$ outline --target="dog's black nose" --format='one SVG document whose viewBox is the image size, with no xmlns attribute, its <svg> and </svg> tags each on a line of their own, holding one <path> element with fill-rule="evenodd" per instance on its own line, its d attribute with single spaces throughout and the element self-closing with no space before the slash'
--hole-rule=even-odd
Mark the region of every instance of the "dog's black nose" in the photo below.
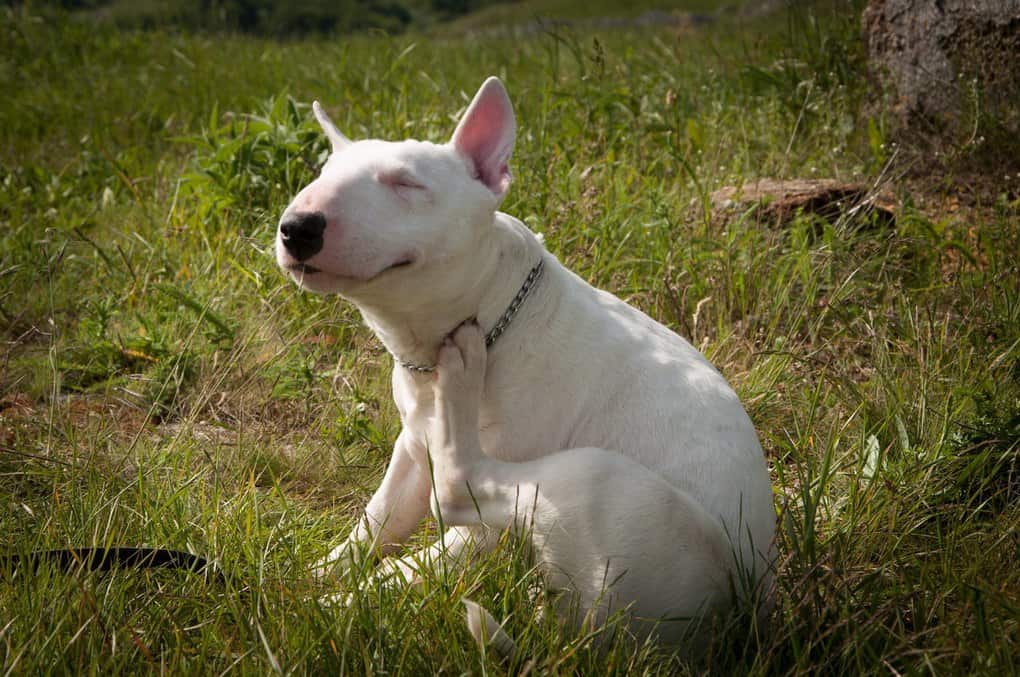
<svg viewBox="0 0 1020 677">
<path fill-rule="evenodd" d="M 307 260 L 322 249 L 323 243 L 323 235 L 326 225 L 326 219 L 323 213 L 318 212 L 310 213 L 297 213 L 290 216 L 280 223 L 279 228 L 283 245 L 291 255 L 299 261 Z"/>
</svg>

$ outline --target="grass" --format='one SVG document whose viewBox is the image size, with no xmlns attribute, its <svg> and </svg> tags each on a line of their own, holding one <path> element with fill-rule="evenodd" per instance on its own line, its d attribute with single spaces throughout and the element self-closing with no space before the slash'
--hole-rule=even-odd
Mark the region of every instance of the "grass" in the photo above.
<svg viewBox="0 0 1020 677">
<path fill-rule="evenodd" d="M 477 10 L 431 28 L 441 33 L 460 34 L 473 31 L 490 32 L 497 27 L 502 30 L 528 30 L 529 26 L 542 23 L 585 22 L 610 21 L 620 23 L 637 18 L 648 13 L 673 14 L 676 20 L 687 14 L 706 15 L 718 12 L 729 12 L 737 7 L 712 0 L 636 0 L 626 3 L 615 2 L 611 0 L 598 0 L 581 4 L 573 0 L 516 0 L 512 2 L 491 3 Z"/>
<path fill-rule="evenodd" d="M 457 600 L 468 591 L 503 618 L 538 673 L 1016 673 L 1020 654 L 1020 290 L 1020 177 L 988 179 L 980 191 L 948 172 L 934 177 L 896 164 L 885 120 L 859 113 L 866 89 L 854 15 L 817 7 L 744 24 L 729 21 L 695 32 L 552 29 L 532 37 L 360 36 L 279 43 L 243 37 L 121 32 L 7 8 L 0 22 L 0 303 L 0 553 L 73 546 L 146 545 L 188 549 L 219 561 L 227 581 L 185 572 L 18 572 L 0 558 L 0 660 L 5 674 L 134 672 L 507 672 L 470 645 Z M 513 544 L 463 570 L 429 573 L 423 593 L 369 588 L 346 610 L 320 601 L 329 588 L 310 578 L 310 565 L 347 532 L 380 477 L 399 424 L 388 387 L 389 359 L 344 301 L 301 294 L 275 269 L 270 248 L 277 217 L 296 189 L 311 178 L 326 149 L 307 104 L 319 97 L 348 136 L 445 140 L 476 86 L 491 72 L 505 77 L 520 119 L 514 186 L 504 208 L 546 235 L 549 248 L 581 275 L 636 304 L 697 344 L 736 386 L 758 428 L 771 465 L 780 521 L 779 598 L 768 634 L 752 633 L 745 618 L 720 627 L 709 655 L 694 663 L 618 636 L 604 653 L 549 621 L 534 622 L 527 557 Z M 718 214 L 708 203 L 711 190 L 760 177 L 834 177 L 881 184 L 901 201 L 895 225 L 847 215 L 832 223 L 805 213 L 783 226 L 761 221 L 749 210 Z M 429 522 L 415 539 L 424 544 L 437 529 Z"/>
</svg>

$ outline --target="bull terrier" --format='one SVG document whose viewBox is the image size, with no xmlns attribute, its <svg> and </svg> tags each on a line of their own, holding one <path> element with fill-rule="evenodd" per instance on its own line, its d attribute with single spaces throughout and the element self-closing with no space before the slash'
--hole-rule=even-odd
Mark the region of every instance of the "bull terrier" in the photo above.
<svg viewBox="0 0 1020 677">
<path fill-rule="evenodd" d="M 328 567 L 349 567 L 364 550 L 387 556 L 401 546 L 431 509 L 450 530 L 426 551 L 385 561 L 381 570 L 413 581 L 418 561 L 457 560 L 470 549 L 493 547 L 496 532 L 509 527 L 526 539 L 551 586 L 568 591 L 561 604 L 574 610 L 574 622 L 602 623 L 615 608 L 630 615 L 635 633 L 677 642 L 707 610 L 726 608 L 751 587 L 767 588 L 771 575 L 775 513 L 768 471 L 754 426 L 726 379 L 686 340 L 610 293 L 595 288 L 564 267 L 520 220 L 497 210 L 512 184 L 509 163 L 516 136 L 516 118 L 503 83 L 491 76 L 479 89 L 447 143 L 346 139 L 316 101 L 312 109 L 333 149 L 319 176 L 299 192 L 281 216 L 276 239 L 276 260 L 301 288 L 320 293 L 337 293 L 353 303 L 394 359 L 392 389 L 402 425 L 383 479 L 349 537 L 327 557 Z M 478 641 L 495 638 L 508 653 L 513 644 L 485 610 L 467 601 L 469 626 Z"/>
</svg>

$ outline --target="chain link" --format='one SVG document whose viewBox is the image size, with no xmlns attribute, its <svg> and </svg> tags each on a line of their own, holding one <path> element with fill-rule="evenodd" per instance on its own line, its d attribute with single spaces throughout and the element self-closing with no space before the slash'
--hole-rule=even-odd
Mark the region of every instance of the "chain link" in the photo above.
<svg viewBox="0 0 1020 677">
<path fill-rule="evenodd" d="M 531 269 L 526 279 L 506 310 L 493 327 L 485 336 L 485 344 L 487 348 L 494 344 L 497 339 L 501 336 L 509 325 L 523 303 L 531 292 L 543 273 L 544 269 L 544 259 L 540 259 L 538 263 Z M 418 373 L 430 373 L 435 371 L 437 365 L 421 365 L 401 360 L 394 356 L 400 365 L 406 369 Z"/>
</svg>

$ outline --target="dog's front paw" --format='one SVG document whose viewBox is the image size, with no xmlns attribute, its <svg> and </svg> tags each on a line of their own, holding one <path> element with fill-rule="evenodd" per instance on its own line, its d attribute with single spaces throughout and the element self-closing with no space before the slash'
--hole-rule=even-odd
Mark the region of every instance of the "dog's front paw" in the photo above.
<svg viewBox="0 0 1020 677">
<path fill-rule="evenodd" d="M 370 555 L 362 544 L 347 540 L 335 548 L 325 557 L 321 559 L 314 564 L 311 572 L 313 577 L 318 580 L 340 579 L 350 572 L 359 568 L 370 560 Z"/>
<path fill-rule="evenodd" d="M 341 590 L 318 597 L 321 604 L 339 609 L 349 609 L 365 604 L 370 608 L 377 608 L 381 601 L 380 593 L 391 596 L 409 587 L 413 588 L 422 584 L 421 565 L 410 558 L 394 558 L 385 558 L 364 580 L 358 581 L 352 589 Z"/>
</svg>

